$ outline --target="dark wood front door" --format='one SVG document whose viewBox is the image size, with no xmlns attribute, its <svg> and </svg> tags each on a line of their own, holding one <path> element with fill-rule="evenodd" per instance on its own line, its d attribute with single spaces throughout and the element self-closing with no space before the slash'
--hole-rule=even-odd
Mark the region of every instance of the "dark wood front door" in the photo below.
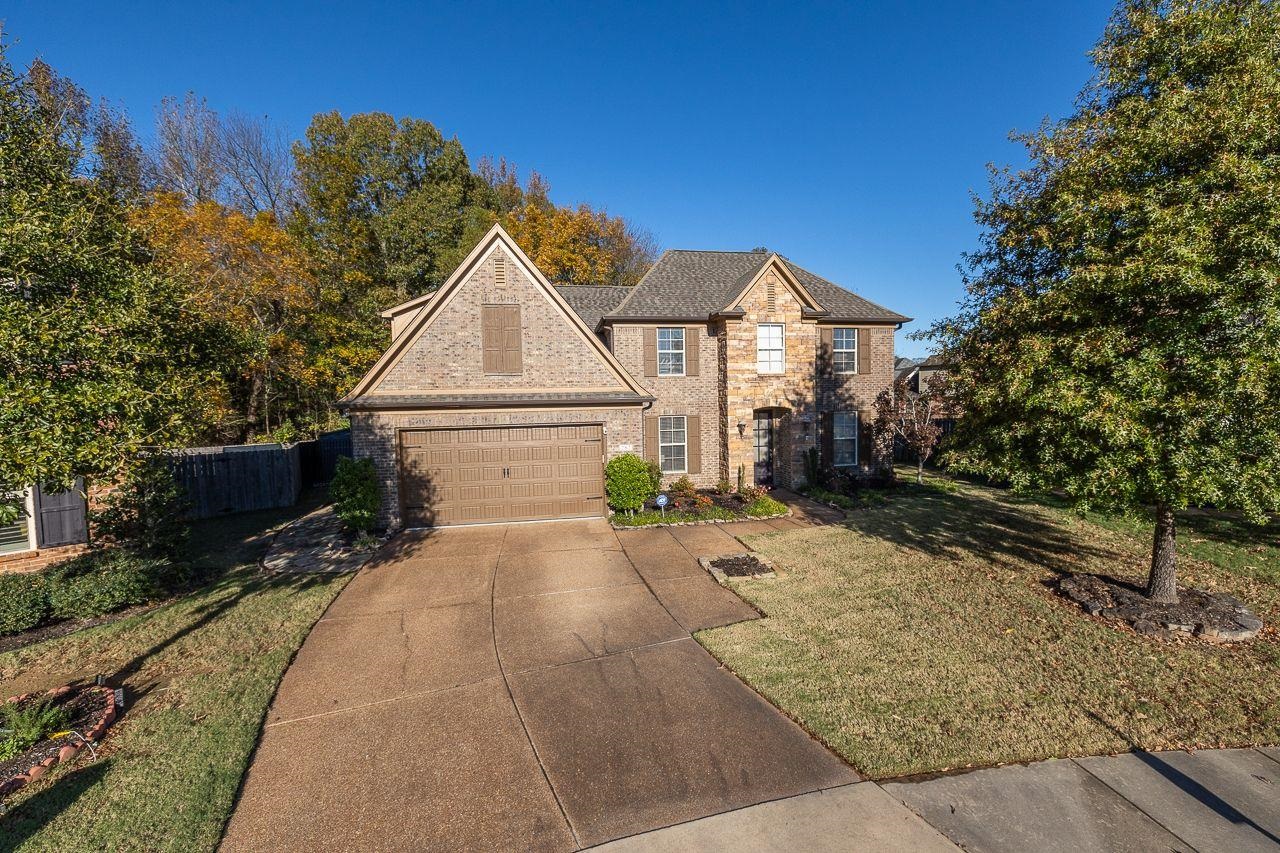
<svg viewBox="0 0 1280 853">
<path fill-rule="evenodd" d="M 754 482 L 758 485 L 773 485 L 775 427 L 774 418 L 770 412 L 761 411 L 755 414 L 754 423 Z"/>
</svg>

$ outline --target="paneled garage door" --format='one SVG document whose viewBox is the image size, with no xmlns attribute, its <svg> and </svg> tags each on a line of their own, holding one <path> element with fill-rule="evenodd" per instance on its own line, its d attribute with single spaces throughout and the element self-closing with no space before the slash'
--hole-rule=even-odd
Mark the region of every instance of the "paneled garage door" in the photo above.
<svg viewBox="0 0 1280 853">
<path fill-rule="evenodd" d="M 472 523 L 602 516 L 605 512 L 603 466 L 603 433 L 601 425 L 549 425 L 401 431 L 401 493 L 405 527 L 420 527 Z"/>
</svg>

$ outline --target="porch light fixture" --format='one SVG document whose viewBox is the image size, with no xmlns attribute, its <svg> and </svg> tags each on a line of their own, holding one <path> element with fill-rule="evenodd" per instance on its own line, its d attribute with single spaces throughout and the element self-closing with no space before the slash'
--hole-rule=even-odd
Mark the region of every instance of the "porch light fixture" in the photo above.
<svg viewBox="0 0 1280 853">
<path fill-rule="evenodd" d="M 740 437 L 745 437 L 746 423 L 740 420 L 736 424 Z"/>
</svg>

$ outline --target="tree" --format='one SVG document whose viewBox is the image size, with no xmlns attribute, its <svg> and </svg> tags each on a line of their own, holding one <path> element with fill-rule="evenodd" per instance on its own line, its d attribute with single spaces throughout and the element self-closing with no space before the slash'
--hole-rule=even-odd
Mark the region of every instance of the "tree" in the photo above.
<svg viewBox="0 0 1280 853">
<path fill-rule="evenodd" d="M 0 202 L 0 510 L 11 519 L 21 510 L 17 498 L 28 484 L 70 486 L 76 476 L 111 476 L 133 464 L 142 448 L 178 443 L 197 432 L 212 384 L 207 352 L 217 343 L 200 317 L 186 306 L 182 289 L 152 269 L 127 223 L 123 206 L 93 180 L 85 180 L 81 149 L 68 142 L 61 126 L 51 124 L 30 78 L 16 74 L 0 47 Z"/>
<path fill-rule="evenodd" d="M 993 173 L 991 198 L 977 203 L 976 217 L 984 231 L 979 249 L 969 256 L 962 312 L 932 329 L 953 364 L 952 381 L 965 416 L 958 424 L 954 465 L 1007 480 L 1017 489 L 1058 488 L 1083 508 L 1154 513 L 1154 532 L 1147 596 L 1158 602 L 1177 601 L 1175 511 L 1193 505 L 1237 509 L 1256 522 L 1280 507 L 1280 121 L 1280 7 L 1264 0 L 1127 0 L 1120 4 L 1092 54 L 1097 76 L 1083 92 L 1073 116 L 1021 137 L 1030 159 L 1027 169 Z"/>
<path fill-rule="evenodd" d="M 238 414 L 231 437 L 243 442 L 271 428 L 271 404 L 280 402 L 276 423 L 312 402 L 313 393 L 305 385 L 304 331 L 311 319 L 314 289 L 306 259 L 292 237 L 277 225 L 273 213 L 263 212 L 251 217 L 209 201 L 188 205 L 175 193 L 159 193 L 133 213 L 166 274 L 186 285 L 189 303 L 213 323 L 225 324 L 232 346 L 222 349 L 220 366 L 231 405 Z"/>
<path fill-rule="evenodd" d="M 936 373 L 927 380 L 924 391 L 913 391 L 904 377 L 896 380 L 891 388 L 881 391 L 874 401 L 875 423 L 875 435 L 886 444 L 880 450 L 882 454 L 891 457 L 893 442 L 898 438 L 915 454 L 917 462 L 916 483 L 922 483 L 924 466 L 933 453 L 944 431 L 937 421 L 950 412 L 947 391 L 947 383 L 942 374 Z"/>
</svg>

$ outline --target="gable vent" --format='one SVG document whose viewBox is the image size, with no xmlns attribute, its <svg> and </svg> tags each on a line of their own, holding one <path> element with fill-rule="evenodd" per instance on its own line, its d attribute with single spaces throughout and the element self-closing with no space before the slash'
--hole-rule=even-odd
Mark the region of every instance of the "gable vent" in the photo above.
<svg viewBox="0 0 1280 853">
<path fill-rule="evenodd" d="M 776 279 L 771 276 L 766 279 L 766 307 L 769 312 L 773 312 L 777 310 L 776 297 Z"/>
<path fill-rule="evenodd" d="M 506 256 L 500 253 L 496 253 L 494 257 L 494 280 L 495 286 L 502 287 L 506 284 L 507 277 Z"/>
</svg>

